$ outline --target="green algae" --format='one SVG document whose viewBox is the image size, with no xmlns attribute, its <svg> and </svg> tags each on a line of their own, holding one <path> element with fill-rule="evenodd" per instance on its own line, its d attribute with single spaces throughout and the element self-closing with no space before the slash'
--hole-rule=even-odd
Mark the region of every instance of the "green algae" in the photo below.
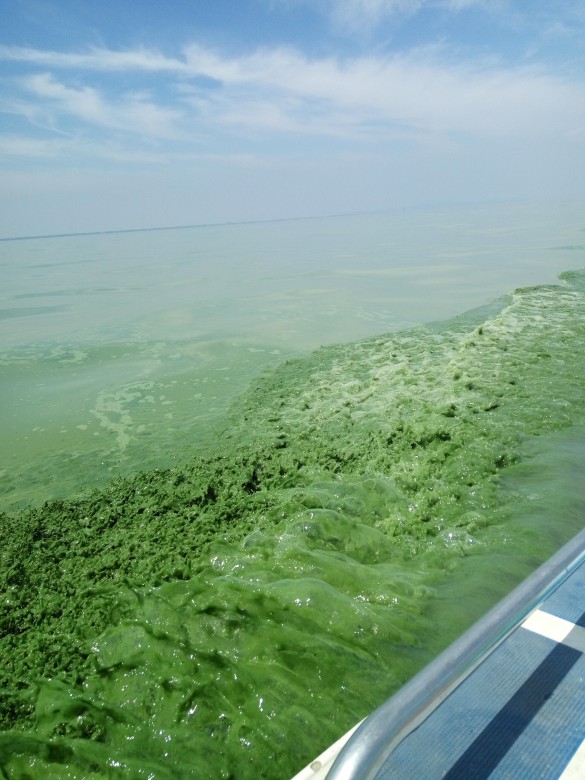
<svg viewBox="0 0 585 780">
<path fill-rule="evenodd" d="M 83 349 L 73 342 L 56 345 L 38 343 L 0 351 L 0 392 L 3 398 L 0 420 L 3 435 L 0 444 L 0 511 L 12 512 L 52 499 L 64 499 L 96 487 L 105 487 L 114 478 L 157 467 L 170 467 L 208 449 L 215 421 L 224 415 L 234 397 L 245 391 L 252 376 L 257 376 L 264 367 L 282 359 L 280 351 L 260 347 L 243 337 L 226 342 L 208 337 L 172 341 L 83 344 Z"/>
<path fill-rule="evenodd" d="M 2 518 L 2 690 L 0 764 L 6 777 L 152 777 L 269 778 L 289 776 L 378 704 L 582 525 L 580 506 L 570 511 L 580 477 L 574 463 L 582 461 L 585 418 L 585 273 L 570 272 L 557 285 L 520 289 L 499 303 L 450 321 L 324 350 L 272 369 L 230 409 L 211 453 L 176 468 L 144 472 L 74 501 L 60 501 Z"/>
</svg>

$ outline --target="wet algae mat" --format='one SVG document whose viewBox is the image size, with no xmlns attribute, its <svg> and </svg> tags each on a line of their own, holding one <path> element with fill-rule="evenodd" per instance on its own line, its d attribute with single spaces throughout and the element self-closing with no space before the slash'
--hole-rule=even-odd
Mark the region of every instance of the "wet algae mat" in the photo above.
<svg viewBox="0 0 585 780">
<path fill-rule="evenodd" d="M 215 454 L 172 469 L 145 472 L 73 501 L 56 501 L 2 519 L 1 682 L 0 767 L 5 778 L 287 778 L 383 700 L 496 599 L 581 526 L 580 512 L 571 513 L 572 490 L 552 478 L 585 453 L 581 432 L 585 429 L 585 272 L 569 272 L 555 285 L 518 290 L 497 304 L 444 323 L 318 351 L 306 359 L 290 361 L 269 372 L 233 406 L 217 439 Z"/>
</svg>

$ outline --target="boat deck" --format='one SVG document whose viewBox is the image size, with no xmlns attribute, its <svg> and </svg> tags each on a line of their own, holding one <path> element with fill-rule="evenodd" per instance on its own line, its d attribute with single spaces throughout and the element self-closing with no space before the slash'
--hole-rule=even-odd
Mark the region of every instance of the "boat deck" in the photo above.
<svg viewBox="0 0 585 780">
<path fill-rule="evenodd" d="M 294 780 L 407 780 L 414 778 L 458 780 L 524 780 L 536 778 L 571 780 L 585 780 L 585 532 L 581 533 L 475 626 L 372 715 L 297 776 Z"/>
<path fill-rule="evenodd" d="M 449 780 L 553 778 L 576 780 L 585 778 L 585 612 L 582 605 L 585 592 L 585 564 L 581 564 L 565 583 L 500 644 L 386 759 L 375 776 L 377 780 L 404 778 L 445 778 Z"/>
</svg>

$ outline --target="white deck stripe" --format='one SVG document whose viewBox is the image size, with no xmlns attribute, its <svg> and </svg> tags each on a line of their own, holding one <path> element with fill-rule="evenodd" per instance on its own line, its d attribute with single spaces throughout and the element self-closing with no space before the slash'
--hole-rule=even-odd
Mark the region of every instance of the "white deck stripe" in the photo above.
<svg viewBox="0 0 585 780">
<path fill-rule="evenodd" d="M 361 721 L 329 747 L 312 762 L 292 778 L 292 780 L 324 780 L 329 772 L 334 761 L 343 747 L 353 733 L 363 721 Z"/>
<path fill-rule="evenodd" d="M 585 629 L 571 622 L 555 616 L 541 610 L 536 610 L 523 622 L 522 627 L 579 651 L 585 653 Z M 585 776 L 585 741 L 583 741 L 559 777 L 559 780 L 583 780 Z"/>
<path fill-rule="evenodd" d="M 563 772 L 559 777 L 559 780 L 582 780 L 585 776 L 585 740 L 577 750 Z"/>
<path fill-rule="evenodd" d="M 536 610 L 522 623 L 522 627 L 533 632 L 570 647 L 581 652 L 585 653 L 585 629 L 571 622 L 550 614 L 542 610 Z"/>
</svg>

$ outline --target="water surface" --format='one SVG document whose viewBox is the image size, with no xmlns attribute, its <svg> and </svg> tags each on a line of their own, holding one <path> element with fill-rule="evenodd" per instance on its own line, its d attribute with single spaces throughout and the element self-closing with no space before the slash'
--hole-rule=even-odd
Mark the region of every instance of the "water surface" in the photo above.
<svg viewBox="0 0 585 780">
<path fill-rule="evenodd" d="M 0 761 L 5 777 L 286 778 L 293 774 L 384 699 L 532 569 L 581 528 L 585 502 L 582 475 L 585 441 L 585 272 L 568 270 L 555 282 L 552 262 L 582 257 L 578 248 L 579 222 L 547 225 L 523 222 L 468 213 L 470 221 L 418 223 L 455 225 L 449 240 L 493 252 L 490 269 L 470 258 L 442 287 L 441 260 L 421 240 L 418 269 L 397 263 L 388 247 L 347 263 L 320 273 L 341 286 L 328 300 L 344 300 L 338 293 L 349 278 L 348 301 L 331 320 L 351 330 L 377 296 L 391 298 L 395 329 L 370 318 L 356 338 L 312 351 L 328 318 L 306 292 L 285 316 L 262 295 L 272 326 L 248 339 L 242 312 L 228 314 L 242 327 L 233 342 L 223 330 L 207 354 L 187 327 L 174 391 L 155 386 L 168 380 L 175 342 L 170 325 L 155 361 L 151 339 L 129 337 L 120 312 L 117 338 L 105 347 L 76 334 L 76 349 L 105 350 L 109 357 L 92 362 L 72 351 L 46 355 L 59 347 L 38 339 L 39 348 L 15 344 L 8 351 L 8 373 L 28 388 L 33 412 L 33 380 L 89 400 L 105 419 L 94 424 L 121 462 L 127 457 L 128 476 L 92 493 L 12 513 L 3 518 L 1 648 L 3 662 Z M 54 389 L 52 414 L 62 415 L 65 449 L 52 453 L 61 475 L 84 465 L 78 487 L 93 474 L 81 437 L 73 460 L 67 410 Z M 432 321 L 438 308 L 456 306 L 460 295 L 480 307 L 447 319 Z M 488 304 L 486 294 L 514 276 L 526 276 L 524 286 Z M 188 424 L 193 392 L 201 392 L 204 410 L 215 394 L 214 411 Z M 280 335 L 275 322 L 300 323 L 314 316 L 302 339 Z M 529 236 L 534 243 L 516 268 L 505 251 Z M 102 380 L 120 404 L 96 403 L 99 370 L 109 367 Z M 407 291 L 417 286 L 428 291 L 417 299 L 426 314 L 415 316 Z M 174 440 L 181 457 L 166 466 L 157 460 Z M 202 389 L 214 370 L 231 378 L 211 391 Z M 55 490 L 49 476 L 29 493 L 36 498 Z M 165 409 L 184 422 L 174 432 L 160 416 Z M 356 218 L 372 237 L 375 216 Z M 151 373 L 137 379 L 139 354 Z M 237 352 L 252 361 L 233 371 Z M 145 463 L 158 468 L 138 470 L 141 441 Z M 377 235 L 396 240 L 387 224 Z M 352 248 L 347 234 L 336 252 Z M 317 224 L 301 225 L 308 239 Z M 23 480 L 35 470 L 23 462 Z"/>
<path fill-rule="evenodd" d="M 582 203 L 485 205 L 266 223 L 62 237 L 0 242 L 0 427 L 0 508 L 20 507 L 107 483 L 112 477 L 148 466 L 167 466 L 205 450 L 213 436 L 213 424 L 262 369 L 324 345 L 349 342 L 425 322 L 447 318 L 487 303 L 520 285 L 553 282 L 561 271 L 585 265 Z"/>
</svg>

